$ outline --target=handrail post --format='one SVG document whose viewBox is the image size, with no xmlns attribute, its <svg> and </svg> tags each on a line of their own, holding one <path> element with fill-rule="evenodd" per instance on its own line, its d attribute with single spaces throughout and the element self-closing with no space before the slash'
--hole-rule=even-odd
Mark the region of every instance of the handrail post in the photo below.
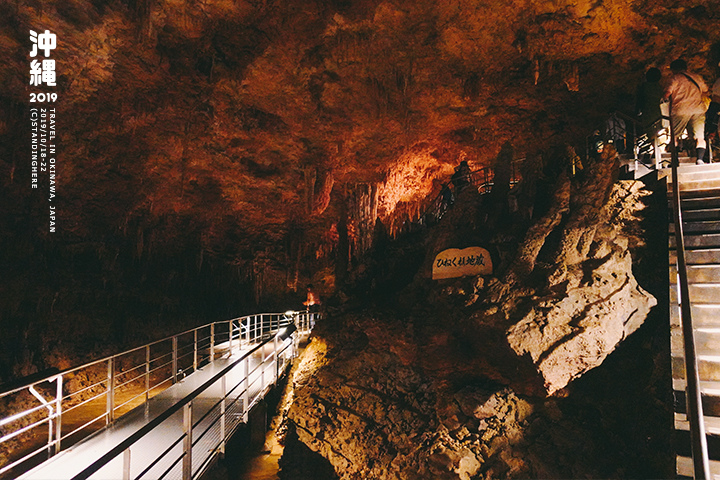
<svg viewBox="0 0 720 480">
<path fill-rule="evenodd" d="M 59 453 L 61 448 L 62 430 L 62 409 L 63 387 L 63 382 L 62 375 L 58 375 L 56 379 L 57 383 L 56 390 L 56 398 L 55 415 L 56 419 L 55 426 L 56 431 L 55 435 L 56 441 L 55 440 L 54 454 Z"/>
<path fill-rule="evenodd" d="M 703 413 L 702 400 L 695 345 L 686 266 L 678 172 L 679 162 L 675 134 L 671 125 L 670 129 L 671 137 L 671 144 L 673 203 L 678 282 L 680 286 L 680 296 L 681 320 L 683 333 L 686 388 L 687 417 L 689 421 L 692 453 L 694 469 L 694 479 L 703 480 L 711 478 Z M 669 114 L 672 118 L 672 106 Z"/>
<path fill-rule="evenodd" d="M 47 458 L 49 459 L 53 456 L 53 452 L 52 445 L 53 447 L 54 424 L 53 422 L 55 415 L 51 402 L 49 402 L 34 388 L 36 384 L 33 384 L 28 387 L 29 392 L 38 400 L 39 400 L 44 407 L 48 410 L 47 416 L 48 424 L 48 438 L 46 447 L 47 453 Z"/>
<path fill-rule="evenodd" d="M 299 353 L 299 349 L 300 335 L 298 332 L 294 332 L 293 335 L 293 344 L 292 359 L 294 359 L 298 357 Z"/>
<path fill-rule="evenodd" d="M 183 474 L 182 476 L 183 480 L 192 480 L 192 404 L 192 400 L 183 406 L 183 420 L 184 444 L 183 463 L 182 461 L 183 469 Z"/>
<path fill-rule="evenodd" d="M 172 336 L 172 374 L 173 384 L 177 384 L 178 355 L 178 343 L 177 336 Z"/>
<path fill-rule="evenodd" d="M 244 381 L 243 404 L 243 419 L 244 423 L 248 423 L 249 411 L 249 356 L 244 359 Z"/>
<path fill-rule="evenodd" d="M 215 323 L 213 323 L 215 322 L 211 323 L 210 336 L 210 363 L 213 364 L 215 359 Z"/>
<path fill-rule="evenodd" d="M 228 338 L 229 352 L 231 356 L 232 354 L 232 344 L 233 332 L 232 334 L 233 328 L 233 321 L 232 319 L 228 321 Z"/>
<path fill-rule="evenodd" d="M 146 353 L 145 372 L 145 399 L 146 403 L 149 399 L 150 383 L 150 368 L 151 358 L 150 345 L 148 344 L 145 349 Z"/>
<path fill-rule="evenodd" d="M 130 480 L 131 478 L 130 470 L 131 464 L 131 451 L 128 447 L 123 453 L 123 480 Z"/>
<path fill-rule="evenodd" d="M 275 371 L 275 379 L 273 383 L 276 384 L 279 379 L 279 374 L 280 368 L 278 354 L 278 335 L 277 333 L 274 337 L 274 347 Z M 279 328 L 278 331 L 279 333 Z"/>
<path fill-rule="evenodd" d="M 47 453 L 47 459 L 49 460 L 53 455 L 53 450 L 54 422 L 53 418 L 54 414 L 52 408 L 48 404 L 47 407 L 49 409 L 48 418 L 48 430 Z"/>
<path fill-rule="evenodd" d="M 222 397 L 220 407 L 220 430 L 221 428 L 220 436 L 221 440 L 220 449 L 220 453 L 224 455 L 225 454 L 226 420 L 226 399 L 227 395 L 226 390 L 226 376 L 224 375 L 221 379 L 221 393 Z"/>
<path fill-rule="evenodd" d="M 261 393 L 265 388 L 265 363 L 266 359 L 265 352 L 265 345 L 264 345 L 260 348 L 261 352 L 260 374 L 261 386 Z"/>
<path fill-rule="evenodd" d="M 193 363 L 193 372 L 197 371 L 198 367 L 198 329 L 194 329 L 194 342 Z"/>
<path fill-rule="evenodd" d="M 114 421 L 114 407 L 115 373 L 115 357 L 110 357 L 108 360 L 107 383 L 108 382 L 107 388 L 106 405 L 106 425 L 108 425 Z"/>
</svg>

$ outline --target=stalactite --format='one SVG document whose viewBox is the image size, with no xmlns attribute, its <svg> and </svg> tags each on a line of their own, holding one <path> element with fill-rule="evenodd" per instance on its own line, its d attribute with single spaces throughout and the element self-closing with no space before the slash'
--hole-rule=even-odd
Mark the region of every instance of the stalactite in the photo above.
<svg viewBox="0 0 720 480">
<path fill-rule="evenodd" d="M 372 247 L 373 234 L 378 213 L 378 190 L 377 185 L 363 183 L 354 185 L 348 190 L 347 199 L 347 213 L 348 217 L 347 226 L 349 243 L 352 253 L 351 258 L 357 258 Z"/>
<path fill-rule="evenodd" d="M 288 229 L 285 245 L 285 253 L 287 266 L 286 284 L 289 289 L 296 292 L 299 278 L 299 270 L 304 251 L 305 233 L 297 224 L 291 224 Z"/>
<path fill-rule="evenodd" d="M 264 277 L 264 271 L 266 266 L 266 262 L 262 259 L 255 258 L 252 262 L 252 280 L 254 296 L 254 300 L 257 305 L 259 305 L 263 295 L 265 278 Z"/>
<path fill-rule="evenodd" d="M 304 193 L 305 197 L 306 213 L 310 216 L 312 213 L 314 201 L 314 194 L 316 179 L 316 169 L 313 167 L 306 167 L 304 170 L 305 185 L 305 189 Z"/>
<path fill-rule="evenodd" d="M 569 91 L 576 92 L 580 91 L 580 84 L 578 64 L 575 62 L 571 62 L 568 64 L 563 64 L 563 68 L 561 69 L 564 82 Z"/>
<path fill-rule="evenodd" d="M 312 204 L 311 215 L 321 215 L 326 210 L 329 205 L 332 191 L 334 184 L 334 176 L 331 170 L 327 170 L 321 175 L 319 185 L 316 184 L 316 190 L 314 194 L 314 199 Z"/>
<path fill-rule="evenodd" d="M 379 195 L 380 189 L 378 183 L 373 183 L 371 187 L 371 215 L 374 220 L 377 221 L 378 215 L 379 199 Z"/>
<path fill-rule="evenodd" d="M 184 127 L 184 133 L 182 142 L 182 146 L 180 164 L 181 168 L 180 185 L 180 195 L 181 199 L 184 195 L 184 191 L 186 175 L 187 157 L 186 153 L 187 147 L 188 134 L 190 127 L 190 122 L 187 122 Z"/>
<path fill-rule="evenodd" d="M 136 253 L 138 258 L 141 258 L 143 253 L 144 245 L 144 230 L 140 227 L 137 232 L 136 245 Z"/>
<path fill-rule="evenodd" d="M 154 32 L 152 18 L 152 11 L 155 1 L 153 0 L 131 0 L 128 4 L 137 26 L 137 39 L 141 41 L 150 39 Z"/>
<path fill-rule="evenodd" d="M 350 248 L 348 236 L 348 223 L 347 186 L 344 184 L 340 198 L 340 205 L 339 220 L 337 224 L 338 243 L 335 266 L 336 281 L 340 285 L 344 282 L 349 266 L 349 258 Z"/>
</svg>

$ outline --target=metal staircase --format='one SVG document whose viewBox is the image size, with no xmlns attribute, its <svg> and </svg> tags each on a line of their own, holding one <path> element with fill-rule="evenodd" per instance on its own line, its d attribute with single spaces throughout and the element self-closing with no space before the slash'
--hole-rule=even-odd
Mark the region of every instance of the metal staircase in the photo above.
<svg viewBox="0 0 720 480">
<path fill-rule="evenodd" d="M 675 232 L 675 222 L 670 222 L 670 311 L 673 388 L 675 401 L 675 442 L 677 457 L 677 475 L 681 478 L 720 478 L 720 164 L 704 165 L 683 165 L 678 168 L 677 184 L 680 195 L 680 212 L 684 249 L 678 248 Z M 683 335 L 683 319 L 690 316 L 685 332 L 691 325 L 694 339 L 694 355 L 690 354 L 690 361 L 695 360 L 701 401 L 695 403 L 702 405 L 692 428 L 693 408 L 687 408 L 693 401 L 693 381 L 687 391 L 685 351 L 691 351 Z M 684 256 L 690 312 L 682 314 L 682 280 L 677 269 L 679 256 Z M 705 456 L 703 449 L 707 451 L 707 460 L 700 458 L 693 459 L 693 449 L 697 457 Z M 706 448 L 701 445 L 703 436 L 706 440 Z M 674 189 L 669 184 L 669 194 Z"/>
</svg>

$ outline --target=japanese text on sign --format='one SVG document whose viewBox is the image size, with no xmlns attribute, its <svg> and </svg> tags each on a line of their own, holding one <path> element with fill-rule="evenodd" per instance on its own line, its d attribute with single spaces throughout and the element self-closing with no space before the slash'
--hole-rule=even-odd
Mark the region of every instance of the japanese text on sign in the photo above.
<svg viewBox="0 0 720 480">
<path fill-rule="evenodd" d="M 487 275 L 492 273 L 492 261 L 489 253 L 486 249 L 479 247 L 470 247 L 463 249 L 450 249 L 440 252 L 435 258 L 433 263 L 432 276 L 433 279 L 453 278 L 472 275 Z"/>
</svg>

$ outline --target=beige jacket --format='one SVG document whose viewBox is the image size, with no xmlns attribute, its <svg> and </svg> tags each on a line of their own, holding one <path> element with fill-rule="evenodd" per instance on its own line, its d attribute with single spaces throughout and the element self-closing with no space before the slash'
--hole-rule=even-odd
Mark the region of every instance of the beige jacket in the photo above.
<svg viewBox="0 0 720 480">
<path fill-rule="evenodd" d="M 704 93 L 708 92 L 708 88 L 706 84 L 700 76 L 696 74 L 688 72 L 675 74 L 671 77 L 670 82 L 665 88 L 664 99 L 672 98 L 672 113 L 675 115 L 692 115 L 705 113 L 707 109 L 705 104 L 702 98 Z M 691 81 L 688 77 L 692 78 L 695 82 Z"/>
</svg>

